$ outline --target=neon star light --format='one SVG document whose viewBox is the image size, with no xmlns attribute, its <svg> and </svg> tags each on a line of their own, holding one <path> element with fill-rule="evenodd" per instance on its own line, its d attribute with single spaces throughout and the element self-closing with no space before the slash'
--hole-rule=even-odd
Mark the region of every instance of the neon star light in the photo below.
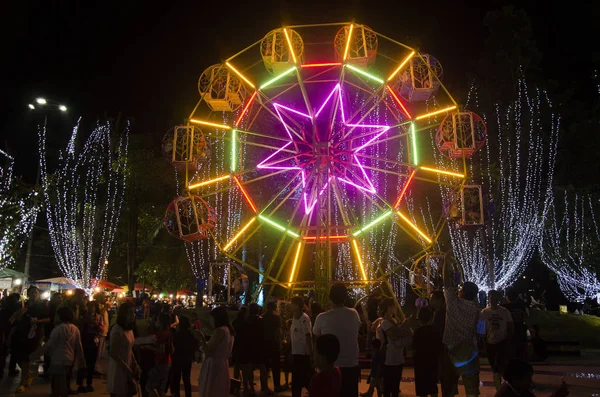
<svg viewBox="0 0 600 397">
<path fill-rule="evenodd" d="M 308 215 L 314 208 L 318 199 L 326 190 L 334 177 L 338 181 L 369 193 L 376 193 L 375 187 L 359 158 L 359 153 L 366 147 L 384 135 L 391 127 L 384 125 L 355 124 L 347 123 L 343 100 L 343 91 L 339 82 L 327 96 L 325 100 L 312 116 L 304 112 L 276 103 L 273 106 L 280 121 L 290 140 L 256 166 L 260 169 L 287 170 L 300 170 L 305 211 Z M 323 110 L 330 105 L 335 115 L 339 115 L 339 121 L 331 128 L 322 129 L 321 114 L 326 118 L 330 116 Z M 356 141 L 355 130 L 367 140 L 359 145 Z M 331 165 L 326 169 L 327 175 L 323 175 L 324 169 L 321 165 L 326 162 Z M 289 154 L 289 149 L 294 152 Z M 318 133 L 312 133 L 316 129 Z"/>
</svg>

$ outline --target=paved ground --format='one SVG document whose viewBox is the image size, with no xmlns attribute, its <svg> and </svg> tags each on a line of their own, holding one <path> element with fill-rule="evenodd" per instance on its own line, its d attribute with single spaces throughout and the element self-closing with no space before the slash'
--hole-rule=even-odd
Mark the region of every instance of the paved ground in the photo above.
<svg viewBox="0 0 600 397">
<path fill-rule="evenodd" d="M 536 365 L 534 379 L 536 386 L 536 396 L 541 397 L 549 396 L 554 387 L 559 384 L 563 377 L 570 386 L 570 397 L 600 397 L 600 356 L 580 357 L 557 360 L 553 360 L 540 365 Z M 30 388 L 18 395 L 24 397 L 50 396 L 49 382 L 38 377 Z M 488 365 L 482 365 L 481 380 L 481 397 L 493 397 L 495 393 L 492 381 L 492 375 Z M 412 368 L 405 368 L 401 385 L 402 396 L 415 396 L 414 379 L 414 373 Z M 19 381 L 19 377 L 7 377 L 5 373 L 0 383 L 0 397 L 13 397 L 15 389 Z M 86 393 L 83 397 L 92 397 L 109 396 L 105 391 L 105 381 L 101 379 L 95 379 L 94 386 L 96 390 L 92 393 Z M 199 365 L 194 365 L 192 372 L 193 395 L 197 397 L 197 379 L 199 372 Z M 368 374 L 368 370 L 363 370 L 362 375 L 363 379 L 360 385 L 360 392 L 367 391 L 366 378 Z M 282 397 L 291 395 L 290 391 L 277 394 Z M 460 396 L 464 396 L 464 389 L 461 384 L 459 388 Z M 106 357 L 101 364 L 106 365 Z M 255 377 L 258 383 L 258 372 Z"/>
</svg>

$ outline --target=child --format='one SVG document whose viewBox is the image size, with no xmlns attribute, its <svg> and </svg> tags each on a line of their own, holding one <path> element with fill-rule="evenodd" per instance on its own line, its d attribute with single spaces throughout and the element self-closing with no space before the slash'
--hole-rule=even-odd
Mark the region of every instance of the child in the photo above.
<svg viewBox="0 0 600 397">
<path fill-rule="evenodd" d="M 383 396 L 382 387 L 381 389 L 382 381 L 382 373 L 385 361 L 385 355 L 382 349 L 382 341 L 374 337 L 371 344 L 372 349 L 371 368 L 371 372 L 367 381 L 369 384 L 369 388 L 367 392 L 361 394 L 361 397 L 372 397 L 375 390 L 377 390 L 377 396 L 379 397 Z"/>
<path fill-rule="evenodd" d="M 146 385 L 146 390 L 151 397 L 164 397 L 167 385 L 169 372 L 171 365 L 172 341 L 170 328 L 171 324 L 171 317 L 169 313 L 164 312 L 159 315 L 156 325 L 157 329 L 156 335 L 157 345 L 153 350 L 155 351 L 154 360 L 154 367 L 149 371 L 148 378 Z"/>
<path fill-rule="evenodd" d="M 309 397 L 340 397 L 341 388 L 342 382 L 340 369 L 334 365 L 340 353 L 340 346 L 338 338 L 334 335 L 330 334 L 323 334 L 317 338 L 315 345 L 316 354 L 315 359 L 316 366 L 319 370 L 318 374 L 313 377 L 309 387 Z"/>
<path fill-rule="evenodd" d="M 422 326 L 415 330 L 413 337 L 415 382 L 416 394 L 419 397 L 423 397 L 429 395 L 433 397 L 437 397 L 438 360 L 441 353 L 441 347 L 440 338 L 437 334 L 438 331 L 431 325 L 433 318 L 433 310 L 428 306 L 419 308 L 417 318 Z"/>
<path fill-rule="evenodd" d="M 48 372 L 51 377 L 51 382 L 52 397 L 68 397 L 69 391 L 70 376 L 73 366 L 76 360 L 78 368 L 85 368 L 85 363 L 79 330 L 76 326 L 72 324 L 73 318 L 73 313 L 70 307 L 62 307 L 57 310 L 57 315 L 61 323 L 52 330 L 48 341 L 34 352 L 30 356 L 32 360 L 37 358 L 46 353 L 51 357 L 51 362 Z"/>
</svg>

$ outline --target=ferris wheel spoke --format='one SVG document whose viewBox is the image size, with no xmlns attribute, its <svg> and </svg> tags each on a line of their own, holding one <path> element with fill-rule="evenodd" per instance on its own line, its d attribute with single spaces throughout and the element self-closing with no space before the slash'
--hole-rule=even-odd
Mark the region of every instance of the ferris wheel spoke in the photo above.
<svg viewBox="0 0 600 397">
<path fill-rule="evenodd" d="M 410 171 L 414 168 L 418 168 L 418 167 L 411 163 L 402 162 L 394 160 L 388 159 L 383 158 L 369 155 L 360 153 L 356 153 L 355 155 L 360 158 L 363 159 L 367 159 L 379 162 L 386 164 L 389 164 L 402 167 L 407 167 Z"/>
</svg>

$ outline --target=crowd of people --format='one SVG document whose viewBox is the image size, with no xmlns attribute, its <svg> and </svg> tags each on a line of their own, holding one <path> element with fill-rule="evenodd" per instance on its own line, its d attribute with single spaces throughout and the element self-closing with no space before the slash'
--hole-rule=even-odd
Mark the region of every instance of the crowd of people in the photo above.
<svg viewBox="0 0 600 397">
<path fill-rule="evenodd" d="M 371 360 L 368 391 L 361 396 L 399 397 L 406 356 L 412 356 L 416 395 L 449 397 L 458 394 L 458 382 L 461 377 L 467 397 L 479 395 L 479 351 L 485 351 L 492 369 L 498 397 L 530 396 L 532 370 L 527 360 L 544 360 L 547 354 L 537 327 L 532 327 L 528 338 L 523 305 L 496 291 L 488 291 L 488 307 L 482 310 L 478 303 L 478 287 L 466 281 L 458 291 L 453 274 L 444 275 L 444 290 L 433 292 L 429 298 L 419 300 L 417 313 L 402 320 L 397 300 L 376 293 L 370 296 L 362 315 L 348 304 L 349 294 L 345 283 L 335 283 L 330 287 L 328 310 L 324 311 L 318 303 L 296 295 L 284 306 L 270 301 L 264 311 L 256 302 L 241 307 L 232 323 L 225 307 L 217 307 L 210 310 L 211 324 L 201 324 L 195 312 L 174 309 L 170 303 L 141 301 L 139 305 L 129 301 L 122 302 L 114 316 L 99 294 L 91 301 L 81 289 L 68 298 L 56 293 L 49 301 L 41 301 L 38 288 L 29 287 L 26 300 L 21 300 L 19 294 L 13 294 L 3 299 L 0 310 L 0 376 L 9 355 L 8 376 L 16 376 L 21 369 L 21 380 L 16 392 L 23 392 L 32 383 L 39 359 L 43 356 L 44 376 L 50 378 L 52 396 L 61 397 L 94 391 L 94 377 L 104 372 L 107 390 L 111 397 L 138 395 L 155 397 L 167 395 L 180 397 L 181 382 L 186 397 L 192 397 L 191 370 L 194 362 L 201 363 L 198 387 L 199 397 L 219 397 L 234 394 L 255 395 L 258 387 L 263 395 L 271 395 L 290 388 L 293 397 L 301 397 L 305 388 L 310 397 L 358 397 L 361 372 L 359 361 L 360 342 L 366 333 L 368 356 Z M 143 335 L 137 327 L 136 306 L 144 308 L 142 317 L 150 327 Z M 108 352 L 108 368 L 98 368 L 98 359 Z M 564 397 L 569 393 L 563 383 L 555 393 L 554 397 Z M 273 391 L 268 387 L 272 377 Z M 212 333 L 208 339 L 202 332 Z"/>
</svg>

